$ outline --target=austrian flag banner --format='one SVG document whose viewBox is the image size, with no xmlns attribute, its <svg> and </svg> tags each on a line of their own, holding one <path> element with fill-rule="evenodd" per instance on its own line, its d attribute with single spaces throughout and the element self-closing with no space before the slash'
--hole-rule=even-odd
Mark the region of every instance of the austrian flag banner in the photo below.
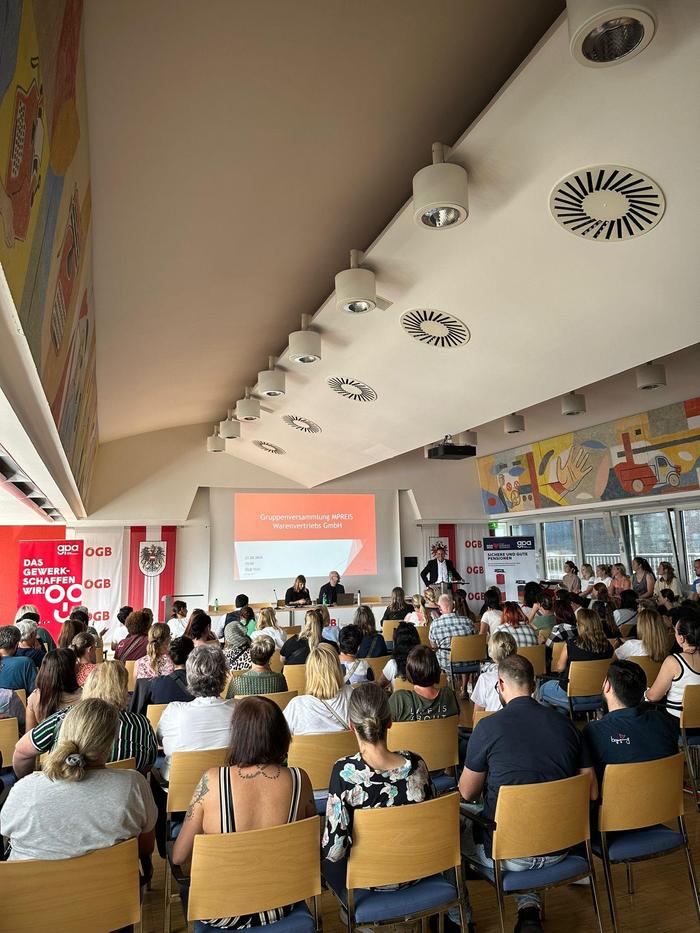
<svg viewBox="0 0 700 933">
<path fill-rule="evenodd" d="M 19 542 L 20 555 L 20 573 L 17 605 L 32 604 L 36 606 L 40 616 L 40 624 L 48 629 L 56 640 L 62 625 L 75 607 L 81 605 L 83 598 L 83 540 L 37 540 Z"/>
</svg>

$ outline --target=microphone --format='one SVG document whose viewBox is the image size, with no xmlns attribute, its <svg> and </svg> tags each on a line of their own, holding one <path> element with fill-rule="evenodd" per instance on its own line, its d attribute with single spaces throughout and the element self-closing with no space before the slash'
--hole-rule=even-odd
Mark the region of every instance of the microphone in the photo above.
<svg viewBox="0 0 700 933">
<path fill-rule="evenodd" d="M 278 600 L 276 589 L 273 586 L 274 601 L 275 607 L 276 607 Z"/>
</svg>

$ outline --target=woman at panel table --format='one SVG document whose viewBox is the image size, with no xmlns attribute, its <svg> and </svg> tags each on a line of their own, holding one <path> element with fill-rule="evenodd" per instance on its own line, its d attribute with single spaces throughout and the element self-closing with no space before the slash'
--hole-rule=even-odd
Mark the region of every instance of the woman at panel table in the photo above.
<svg viewBox="0 0 700 933">
<path fill-rule="evenodd" d="M 300 574 L 296 578 L 292 587 L 288 588 L 285 595 L 285 604 L 293 606 L 300 606 L 312 604 L 309 592 L 306 585 L 306 578 Z"/>
</svg>

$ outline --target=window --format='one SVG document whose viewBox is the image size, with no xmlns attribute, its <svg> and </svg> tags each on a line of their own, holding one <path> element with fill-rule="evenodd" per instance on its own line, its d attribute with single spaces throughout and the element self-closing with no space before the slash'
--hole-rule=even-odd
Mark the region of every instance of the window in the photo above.
<svg viewBox="0 0 700 933">
<path fill-rule="evenodd" d="M 600 564 L 611 565 L 622 560 L 618 535 L 615 530 L 617 520 L 607 516 L 603 518 L 582 519 L 581 524 L 582 548 L 585 562 L 590 563 L 595 572 L 596 566 Z"/>
<path fill-rule="evenodd" d="M 564 563 L 569 560 L 575 563 L 577 559 L 574 526 L 573 520 L 566 521 L 546 522 L 542 525 L 546 563 L 546 580 L 560 580 L 564 574 Z"/>
<path fill-rule="evenodd" d="M 681 514 L 686 555 L 686 562 L 687 580 L 691 583 L 699 575 L 695 573 L 693 565 L 695 560 L 700 559 L 700 509 L 694 509 L 692 510 L 682 510 Z"/>
<path fill-rule="evenodd" d="M 667 513 L 660 511 L 627 516 L 630 542 L 630 557 L 642 556 L 651 563 L 652 570 L 656 574 L 659 562 L 664 561 L 670 562 L 674 567 L 676 562 Z"/>
</svg>

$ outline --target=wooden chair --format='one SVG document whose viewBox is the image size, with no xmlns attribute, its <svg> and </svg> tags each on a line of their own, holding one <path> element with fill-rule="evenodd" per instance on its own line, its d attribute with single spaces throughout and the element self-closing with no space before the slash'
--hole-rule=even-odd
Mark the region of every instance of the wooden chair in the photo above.
<svg viewBox="0 0 700 933">
<path fill-rule="evenodd" d="M 290 701 L 298 695 L 296 690 L 287 691 L 269 694 L 261 694 L 258 696 L 263 696 L 275 703 L 282 710 L 284 710 Z"/>
<path fill-rule="evenodd" d="M 337 760 L 357 753 L 358 747 L 354 733 L 348 730 L 318 734 L 295 735 L 291 741 L 288 757 L 289 766 L 299 767 L 309 775 L 313 790 L 327 790 L 333 766 Z"/>
<path fill-rule="evenodd" d="M 494 714 L 494 711 L 484 710 L 474 710 L 472 716 L 472 730 L 476 727 L 481 720 L 485 718 Z"/>
<path fill-rule="evenodd" d="M 552 644 L 552 650 L 551 669 L 552 673 L 556 672 L 558 663 L 560 659 L 565 646 L 566 642 L 556 642 Z"/>
<path fill-rule="evenodd" d="M 113 769 L 117 769 L 136 770 L 136 760 L 135 756 L 130 758 L 117 760 L 106 763 L 106 768 Z"/>
<path fill-rule="evenodd" d="M 646 656 L 630 656 L 628 660 L 640 666 L 645 672 L 647 680 L 647 687 L 651 687 L 658 675 L 662 662 L 658 662 Z"/>
<path fill-rule="evenodd" d="M 459 840 L 459 794 L 451 793 L 438 798 L 409 806 L 355 810 L 353 820 L 353 844 L 348 858 L 344 890 L 329 870 L 326 876 L 332 891 L 348 912 L 348 933 L 358 924 L 373 926 L 385 922 L 408 923 L 444 912 L 453 906 L 459 908 L 462 930 L 467 928 L 461 869 L 461 858 Z M 415 884 L 392 892 L 365 890 L 374 887 L 412 881 L 422 879 Z M 448 872 L 454 876 L 454 884 L 444 879 L 436 892 L 433 877 Z M 395 902 L 395 913 L 389 915 L 389 901 Z M 426 890 L 433 885 L 432 897 Z"/>
<path fill-rule="evenodd" d="M 430 642 L 429 635 L 429 631 L 430 627 L 427 625 L 416 626 L 419 636 L 421 645 L 429 646 Z"/>
<path fill-rule="evenodd" d="M 636 624 L 636 622 L 628 622 L 620 625 L 619 630 L 623 638 L 627 638 L 632 630 Z"/>
<path fill-rule="evenodd" d="M 295 692 L 299 695 L 305 694 L 306 690 L 306 668 L 305 664 L 285 664 L 283 672 L 287 683 L 288 691 Z"/>
<path fill-rule="evenodd" d="M 95 651 L 96 661 L 97 664 L 103 663 L 104 659 L 104 652 L 103 648 L 96 647 Z"/>
<path fill-rule="evenodd" d="M 567 689 L 567 694 L 569 701 L 569 712 L 572 719 L 575 712 L 585 712 L 589 714 L 602 707 L 602 689 L 612 658 L 596 661 L 576 661 L 571 663 L 569 667 L 569 679 Z M 592 700 L 582 700 L 578 698 L 594 697 Z"/>
<path fill-rule="evenodd" d="M 11 767 L 15 746 L 19 740 L 19 734 L 18 719 L 15 717 L 0 720 L 0 753 L 2 756 L 3 768 L 7 768 Z"/>
<path fill-rule="evenodd" d="M 479 863 L 467 858 L 471 868 L 495 886 L 502 933 L 506 931 L 505 914 L 505 896 L 572 882 L 589 876 L 592 897 L 599 933 L 603 933 L 590 838 L 589 812 L 590 778 L 586 773 L 566 779 L 533 784 L 500 786 L 497 799 L 492 842 L 493 871 L 486 869 Z M 509 859 L 541 856 L 562 850 L 569 850 L 581 844 L 585 844 L 585 856 L 569 854 L 556 866 L 517 872 L 505 870 L 503 863 Z M 556 819 L 543 819 L 542 815 L 550 810 L 556 799 Z M 467 819 L 479 819 L 465 810 Z M 519 883 L 519 876 L 526 876 L 526 880 Z"/>
<path fill-rule="evenodd" d="M 282 629 L 287 638 L 288 638 L 294 635 L 299 635 L 301 631 L 302 627 L 301 625 L 291 625 L 282 627 Z"/>
<path fill-rule="evenodd" d="M 478 672 L 480 663 L 487 658 L 487 645 L 488 639 L 487 635 L 474 634 L 476 635 L 455 636 L 450 639 L 449 674 L 453 687 L 455 678 L 454 666 L 468 664 L 470 669 L 469 674 Z"/>
<path fill-rule="evenodd" d="M 159 721 L 165 709 L 167 708 L 168 704 L 149 704 L 147 707 L 146 715 L 153 729 L 154 733 L 156 733 Z"/>
<path fill-rule="evenodd" d="M 40 913 L 35 897 L 5 896 L 0 914 L 0 933 L 33 933 L 49 929 L 54 933 L 73 933 L 78 929 L 98 933 L 106 933 L 132 924 L 141 931 L 138 848 L 138 841 L 134 838 L 77 858 L 56 860 L 23 860 L 0 862 L 0 884 L 4 892 L 41 891 L 47 912 Z M 76 878 L 91 879 L 77 897 L 75 889 Z"/>
<path fill-rule="evenodd" d="M 188 920 L 192 921 L 262 912 L 295 903 L 293 928 L 305 932 L 320 929 L 319 898 L 321 891 L 319 833 L 319 817 L 312 817 L 292 823 L 265 829 L 227 834 L 197 835 L 194 841 L 190 878 Z M 283 870 L 263 873 L 251 884 L 250 866 L 267 864 L 271 854 Z M 305 904 L 307 900 L 313 901 L 313 917 Z"/>
<path fill-rule="evenodd" d="M 391 660 L 391 655 L 386 655 L 377 657 L 364 659 L 372 670 L 374 674 L 375 681 L 378 681 L 379 677 L 387 663 Z"/>
<path fill-rule="evenodd" d="M 269 662 L 270 667 L 273 672 L 281 672 L 283 667 L 282 662 L 281 655 L 279 649 L 274 652 Z"/>
<path fill-rule="evenodd" d="M 136 660 L 128 660 L 123 662 L 126 668 L 128 675 L 128 683 L 127 688 L 130 693 L 134 692 L 135 686 L 135 668 Z"/>
<path fill-rule="evenodd" d="M 687 729 L 700 729 L 700 685 L 695 685 L 689 685 L 684 688 L 680 720 L 681 742 L 685 753 L 688 771 L 693 789 L 694 799 L 698 810 L 700 811 L 700 802 L 698 798 L 699 773 L 698 762 L 698 753 L 700 749 L 700 735 L 688 736 Z"/>
<path fill-rule="evenodd" d="M 14 692 L 20 700 L 25 708 L 26 710 L 27 703 L 27 699 L 26 690 L 22 688 L 14 690 Z"/>
<path fill-rule="evenodd" d="M 599 811 L 600 842 L 594 842 L 594 852 L 602 859 L 613 929 L 617 933 L 618 923 L 611 865 L 618 863 L 626 864 L 629 894 L 633 893 L 631 866 L 633 862 L 656 858 L 682 849 L 684 853 L 697 915 L 700 923 L 700 899 L 684 820 L 683 779 L 684 754 L 680 753 L 669 757 L 646 762 L 606 766 L 602 786 L 602 801 Z M 664 824 L 677 822 L 677 831 Z M 557 808 L 560 816 L 567 811 L 559 810 L 559 802 Z"/>
<path fill-rule="evenodd" d="M 397 677 L 392 680 L 392 692 L 399 690 L 412 690 L 413 686 L 406 678 Z M 441 672 L 437 686 L 442 687 L 447 686 L 447 675 L 443 672 Z"/>
<path fill-rule="evenodd" d="M 164 933 L 169 933 L 171 924 L 171 904 L 173 896 L 172 891 L 172 881 L 173 877 L 171 860 L 173 817 L 186 811 L 189 806 L 194 790 L 203 774 L 210 768 L 223 767 L 229 749 L 220 748 L 213 750 L 174 752 L 171 758 L 165 810 L 166 816 L 166 840 L 167 856 L 165 860 L 164 925 Z"/>
<path fill-rule="evenodd" d="M 531 662 L 536 677 L 546 674 L 546 650 L 545 645 L 530 646 L 518 647 L 517 652 L 520 655 L 527 658 Z"/>
<path fill-rule="evenodd" d="M 452 772 L 433 776 L 433 783 L 440 794 L 456 788 L 453 769 L 459 763 L 458 746 L 458 735 L 459 715 L 440 719 L 400 722 L 393 722 L 387 734 L 387 746 L 392 751 L 409 750 L 419 755 L 425 762 L 429 771 Z"/>
<path fill-rule="evenodd" d="M 392 644 L 395 630 L 399 625 L 401 620 L 385 620 L 382 624 L 382 633 L 384 640 L 387 645 Z"/>
</svg>

